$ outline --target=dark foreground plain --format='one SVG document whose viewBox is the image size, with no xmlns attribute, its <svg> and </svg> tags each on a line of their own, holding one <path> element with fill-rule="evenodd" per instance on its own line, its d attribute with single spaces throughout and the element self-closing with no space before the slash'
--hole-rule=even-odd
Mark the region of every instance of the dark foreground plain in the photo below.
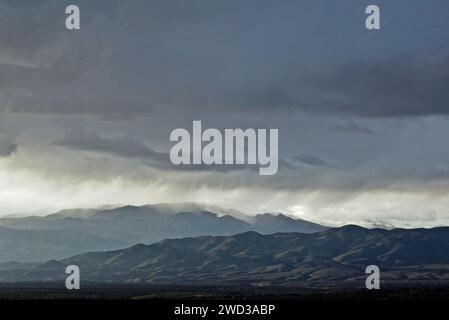
<svg viewBox="0 0 449 320">
<path fill-rule="evenodd" d="M 307 301 L 445 301 L 449 302 L 449 283 L 434 283 L 432 288 L 415 284 L 405 285 L 398 287 L 386 287 L 379 290 L 368 290 L 361 287 L 357 288 L 346 286 L 339 288 L 334 287 L 326 288 L 287 287 L 215 286 L 153 285 L 93 284 L 84 285 L 80 290 L 67 290 L 62 283 L 23 283 L 21 284 L 0 284 L 0 300 L 130 300 L 175 300 L 192 301 L 213 300 L 246 301 L 255 300 L 278 301 L 286 300 Z"/>
<path fill-rule="evenodd" d="M 214 286 L 166 286 L 162 285 L 140 286 L 118 285 L 86 285 L 78 291 L 68 291 L 59 283 L 50 284 L 34 283 L 27 284 L 1 285 L 0 290 L 0 309 L 16 315 L 43 315 L 47 318 L 61 319 L 61 317 L 80 318 L 130 317 L 139 315 L 146 319 L 280 319 L 336 318 L 341 317 L 347 319 L 377 319 L 385 317 L 403 319 L 408 317 L 423 318 L 446 311 L 449 301 L 449 285 L 431 288 L 419 287 L 385 288 L 375 291 L 369 291 L 365 289 L 307 289 L 295 287 L 269 287 L 265 288 Z M 235 305 L 248 306 L 255 308 L 264 305 L 275 307 L 271 314 L 219 314 L 219 310 L 225 306 L 237 306 Z M 178 315 L 174 312 L 181 307 L 186 308 L 200 307 L 209 309 L 207 316 L 195 315 Z"/>
</svg>

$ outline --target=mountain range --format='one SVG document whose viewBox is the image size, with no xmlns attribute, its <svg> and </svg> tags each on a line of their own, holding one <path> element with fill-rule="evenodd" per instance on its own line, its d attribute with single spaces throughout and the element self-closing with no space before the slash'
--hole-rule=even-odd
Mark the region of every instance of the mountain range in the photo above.
<svg viewBox="0 0 449 320">
<path fill-rule="evenodd" d="M 339 228 L 334 228 L 315 233 L 280 233 L 264 235 L 252 231 L 230 236 L 203 236 L 178 239 L 167 239 L 150 245 L 138 244 L 125 249 L 102 252 L 91 252 L 60 260 L 52 260 L 42 264 L 8 270 L 0 271 L 0 282 L 41 281 L 65 281 L 65 266 L 73 264 L 79 266 L 83 281 L 107 283 L 148 284 L 231 284 L 262 286 L 276 285 L 285 286 L 326 286 L 353 283 L 364 287 L 366 265 L 375 264 L 381 268 L 381 281 L 393 283 L 447 283 L 449 279 L 449 227 L 429 229 L 367 229 L 351 225 Z"/>
<path fill-rule="evenodd" d="M 142 206 L 127 206 L 111 208 L 93 209 L 80 209 L 66 210 L 45 216 L 15 217 L 11 216 L 0 218 L 0 263 L 15 261 L 25 263 L 43 262 L 53 259 L 61 259 L 89 251 L 101 251 L 125 248 L 139 243 L 150 244 L 169 238 L 181 238 L 205 235 L 215 236 L 220 235 L 231 235 L 251 231 L 267 234 L 279 232 L 292 232 L 311 233 L 326 230 L 326 227 L 303 220 L 291 218 L 281 214 L 261 214 L 251 217 L 235 211 L 187 203 L 170 205 L 165 204 Z"/>
</svg>

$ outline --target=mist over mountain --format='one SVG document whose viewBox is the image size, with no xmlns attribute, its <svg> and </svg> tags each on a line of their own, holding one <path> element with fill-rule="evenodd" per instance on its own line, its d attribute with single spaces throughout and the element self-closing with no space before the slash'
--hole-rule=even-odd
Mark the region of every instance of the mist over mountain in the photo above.
<svg viewBox="0 0 449 320">
<path fill-rule="evenodd" d="M 58 259 L 82 252 L 94 250 L 109 250 L 113 248 L 121 248 L 126 244 L 116 239 L 94 235 L 86 232 L 67 229 L 51 230 L 47 229 L 25 230 L 19 230 L 0 226 L 0 263 L 13 261 L 26 262 L 40 262 L 52 257 Z"/>
<path fill-rule="evenodd" d="M 280 232 L 296 232 L 307 233 L 323 231 L 326 227 L 302 220 L 292 218 L 282 215 L 262 214 L 254 217 L 236 218 L 241 214 L 235 211 L 221 209 L 220 213 L 205 211 L 203 207 L 193 204 L 179 204 L 175 205 L 161 204 L 146 206 L 127 206 L 109 209 L 80 209 L 66 210 L 43 217 L 34 216 L 19 218 L 0 218 L 0 263 L 12 261 L 25 262 L 41 262 L 51 259 L 60 259 L 88 251 L 111 250 L 128 247 L 140 243 L 150 244 L 169 238 L 179 238 L 206 235 L 230 235 L 250 231 L 254 231 L 264 234 Z"/>
<path fill-rule="evenodd" d="M 347 226 L 312 234 L 290 233 L 281 233 L 266 235 L 250 232 L 229 236 L 205 236 L 190 238 L 165 240 L 151 245 L 138 244 L 126 249 L 104 252 L 93 252 L 79 255 L 58 261 L 53 260 L 26 270 L 12 270 L 0 272 L 0 281 L 5 282 L 36 281 L 63 281 L 66 276 L 64 272 L 66 266 L 74 264 L 80 267 L 84 281 L 125 283 L 197 284 L 216 283 L 262 285 L 308 285 L 312 286 L 329 285 L 343 285 L 350 282 L 363 286 L 366 278 L 365 267 L 371 264 L 378 265 L 382 271 L 382 281 L 393 283 L 449 281 L 449 228 L 394 230 L 375 229 L 371 230 L 355 226 Z"/>
</svg>

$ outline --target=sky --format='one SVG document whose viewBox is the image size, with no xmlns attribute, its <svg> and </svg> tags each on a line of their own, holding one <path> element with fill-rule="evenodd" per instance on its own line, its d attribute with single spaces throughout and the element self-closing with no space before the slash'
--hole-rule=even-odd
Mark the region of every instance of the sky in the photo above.
<svg viewBox="0 0 449 320">
<path fill-rule="evenodd" d="M 38 1 L 0 0 L 0 216 L 15 213 L 44 214 L 67 208 L 87 208 L 110 204 L 139 205 L 166 202 L 197 202 L 235 209 L 246 213 L 279 212 L 333 226 L 353 223 L 368 226 L 425 227 L 449 225 L 449 69 L 449 2 L 444 0 L 370 1 L 231 0 L 77 1 L 43 0 Z M 169 163 L 170 132 L 177 128 L 192 128 L 192 120 L 201 120 L 205 128 L 279 128 L 279 172 L 273 176 L 262 176 L 246 167 L 175 168 Z M 81 9 L 81 30 L 65 30 L 65 6 L 76 3 Z M 373 3 L 379 6 L 381 13 L 381 30 L 370 31 L 365 28 L 365 7 Z"/>
</svg>

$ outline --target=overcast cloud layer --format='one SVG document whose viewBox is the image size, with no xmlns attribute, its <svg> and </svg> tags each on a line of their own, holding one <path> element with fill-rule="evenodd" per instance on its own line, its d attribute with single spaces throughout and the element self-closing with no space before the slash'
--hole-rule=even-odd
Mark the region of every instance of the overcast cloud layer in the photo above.
<svg viewBox="0 0 449 320">
<path fill-rule="evenodd" d="M 448 31 L 449 5 L 448 1 L 375 1 L 381 9 L 381 31 L 367 31 L 364 27 L 366 1 L 310 1 L 288 0 L 213 1 L 199 0 L 131 1 L 75 1 L 81 8 L 81 31 L 69 32 L 64 27 L 66 1 L 0 1 L 0 215 L 18 212 L 46 213 L 63 208 L 97 206 L 110 203 L 141 204 L 160 202 L 203 202 L 241 210 L 251 214 L 263 211 L 279 211 L 331 225 L 357 223 L 366 225 L 433 226 L 449 223 L 449 148 L 446 138 L 449 134 L 449 35 Z M 230 167 L 182 169 L 175 168 L 169 163 L 170 132 L 178 127 L 191 128 L 192 120 L 202 120 L 204 127 L 227 128 L 279 128 L 280 166 L 277 176 L 260 177 L 255 169 Z"/>
</svg>

